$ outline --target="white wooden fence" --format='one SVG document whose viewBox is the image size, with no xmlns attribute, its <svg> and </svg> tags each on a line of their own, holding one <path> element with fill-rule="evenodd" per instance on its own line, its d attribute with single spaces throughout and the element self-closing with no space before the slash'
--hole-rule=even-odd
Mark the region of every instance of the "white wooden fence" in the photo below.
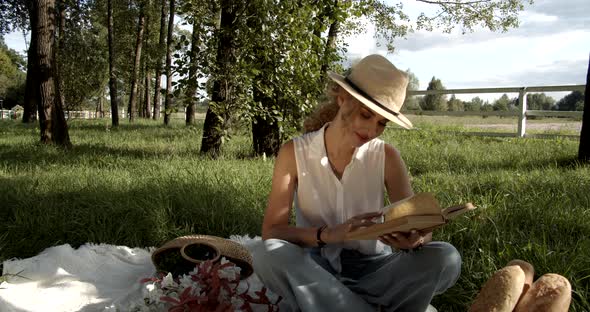
<svg viewBox="0 0 590 312">
<path fill-rule="evenodd" d="M 92 111 L 65 111 L 64 113 L 67 119 L 86 119 L 107 118 L 111 118 L 111 112 L 106 110 L 102 116 L 100 112 Z M 127 110 L 122 108 L 119 112 L 120 118 L 127 118 Z M 172 118 L 179 118 L 175 117 L 179 113 L 171 113 Z M 160 119 L 164 116 L 163 112 L 160 112 Z M 184 112 L 181 117 L 184 118 Z"/>
<path fill-rule="evenodd" d="M 464 116 L 472 115 L 475 116 L 518 116 L 518 125 L 516 134 L 506 134 L 510 136 L 526 137 L 526 121 L 528 116 L 565 117 L 582 117 L 583 111 L 558 111 L 536 110 L 527 110 L 526 97 L 527 93 L 538 92 L 585 91 L 585 85 L 560 85 L 558 86 L 544 86 L 522 87 L 486 88 L 461 89 L 431 90 L 409 91 L 408 96 L 418 95 L 439 94 L 447 95 L 448 94 L 471 94 L 494 93 L 519 93 L 519 112 L 501 111 L 484 112 L 482 111 L 461 111 L 457 112 L 443 111 L 420 111 L 420 114 L 427 115 L 441 115 Z M 496 133 L 490 133 L 486 132 L 480 134 L 489 135 L 499 135 Z"/>
<path fill-rule="evenodd" d="M 441 94 L 445 95 L 452 94 L 472 94 L 495 93 L 519 93 L 519 112 L 509 111 L 419 111 L 420 115 L 443 116 L 518 116 L 518 122 L 517 133 L 502 133 L 481 132 L 480 135 L 512 136 L 526 137 L 526 125 L 527 117 L 532 116 L 557 117 L 575 117 L 580 118 L 584 115 L 582 111 L 557 111 L 535 110 L 527 110 L 526 97 L 527 93 L 538 92 L 585 91 L 585 85 L 560 85 L 556 86 L 511 87 L 493 88 L 452 89 L 442 90 L 431 90 L 409 91 L 408 96 L 435 94 Z M 90 111 L 65 111 L 66 118 L 75 118 L 92 119 L 101 117 L 98 112 Z M 0 119 L 7 119 L 11 117 L 11 110 L 0 110 Z M 120 113 L 121 118 L 126 118 L 126 110 L 122 109 Z M 104 117 L 110 119 L 110 112 L 105 112 Z"/>
<path fill-rule="evenodd" d="M 107 118 L 111 118 L 111 113 L 108 111 L 101 115 L 99 112 L 93 111 L 65 111 L 64 114 L 67 119 L 88 119 Z M 14 112 L 11 110 L 2 109 L 4 110 L 0 110 L 0 119 L 13 119 Z M 126 110 L 120 110 L 119 116 L 122 118 L 127 118 Z M 179 118 L 179 117 L 173 117 L 179 114 L 177 113 L 172 113 L 173 118 Z M 22 110 L 19 114 L 19 118 L 22 117 Z M 160 113 L 160 117 L 163 117 L 163 113 Z M 180 118 L 184 118 L 184 114 L 182 114 Z"/>
<path fill-rule="evenodd" d="M 0 119 L 10 119 L 11 117 L 11 112 L 12 111 L 3 109 L 1 110 L 0 111 Z"/>
</svg>

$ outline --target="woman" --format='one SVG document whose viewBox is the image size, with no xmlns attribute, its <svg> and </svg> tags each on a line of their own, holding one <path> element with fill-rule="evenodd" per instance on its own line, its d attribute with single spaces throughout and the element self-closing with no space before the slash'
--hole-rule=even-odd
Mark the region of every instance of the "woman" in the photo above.
<svg viewBox="0 0 590 312">
<path fill-rule="evenodd" d="M 360 61 L 346 78 L 334 73 L 328 74 L 335 83 L 331 102 L 305 123 L 309 132 L 283 145 L 276 159 L 271 190 L 262 228 L 263 241 L 253 253 L 255 271 L 268 288 L 281 295 L 292 310 L 311 311 L 375 311 L 378 306 L 387 311 L 425 311 L 434 295 L 443 292 L 455 283 L 460 273 L 461 261 L 459 253 L 451 244 L 431 241 L 431 233 L 392 233 L 371 241 L 345 241 L 346 234 L 356 228 L 372 224 L 382 216 L 384 185 L 390 201 L 394 202 L 413 195 L 406 167 L 396 149 L 378 139 L 389 120 L 409 130 L 413 124 L 399 112 L 404 101 L 408 77 L 382 56 L 372 55 Z M 296 214 L 296 227 L 289 224 L 291 208 L 294 201 Z M 395 252 L 390 252 L 384 245 L 390 245 Z"/>
</svg>

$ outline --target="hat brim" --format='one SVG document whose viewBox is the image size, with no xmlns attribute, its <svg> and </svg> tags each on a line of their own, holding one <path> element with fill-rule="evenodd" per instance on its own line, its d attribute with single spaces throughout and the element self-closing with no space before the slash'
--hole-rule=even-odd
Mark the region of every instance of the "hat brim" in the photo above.
<svg viewBox="0 0 590 312">
<path fill-rule="evenodd" d="M 413 125 L 410 120 L 400 113 L 398 113 L 395 115 L 383 109 L 377 105 L 371 100 L 362 95 L 358 92 L 346 81 L 344 76 L 328 70 L 328 76 L 335 82 L 343 88 L 350 94 L 366 106 L 380 115 L 389 120 L 406 129 L 412 129 Z"/>
</svg>

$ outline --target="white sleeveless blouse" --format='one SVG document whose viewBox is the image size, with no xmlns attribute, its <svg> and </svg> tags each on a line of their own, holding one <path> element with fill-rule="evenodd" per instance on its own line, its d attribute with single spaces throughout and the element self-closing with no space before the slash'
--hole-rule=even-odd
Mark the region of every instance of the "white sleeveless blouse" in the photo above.
<svg viewBox="0 0 590 312">
<path fill-rule="evenodd" d="M 377 138 L 370 141 L 355 150 L 350 163 L 346 167 L 340 180 L 334 175 L 328 160 L 324 138 L 326 125 L 319 130 L 303 135 L 294 139 L 294 144 L 298 175 L 298 182 L 295 197 L 296 222 L 298 227 L 317 227 L 325 225 L 332 226 L 342 223 L 354 216 L 365 213 L 381 211 L 384 204 L 384 163 L 385 159 L 384 142 Z M 325 246 L 322 250 L 322 256 L 327 259 L 336 272 L 341 272 L 340 253 L 343 248 L 350 249 L 355 249 L 367 255 L 382 253 L 384 245 L 376 240 L 364 240 L 362 241 L 349 241 L 341 244 Z"/>
</svg>

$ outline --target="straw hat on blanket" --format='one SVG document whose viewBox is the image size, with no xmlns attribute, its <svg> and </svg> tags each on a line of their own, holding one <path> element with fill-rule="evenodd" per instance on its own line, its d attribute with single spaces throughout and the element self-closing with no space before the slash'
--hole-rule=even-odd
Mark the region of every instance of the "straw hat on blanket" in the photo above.
<svg viewBox="0 0 590 312">
<path fill-rule="evenodd" d="M 217 254 L 212 260 L 217 261 L 222 257 L 236 264 L 241 269 L 240 278 L 244 279 L 248 277 L 253 273 L 252 258 L 248 249 L 241 244 L 228 239 L 209 235 L 189 235 L 173 239 L 167 242 L 153 252 L 151 258 L 153 263 L 157 266 L 157 262 L 156 261 L 159 255 L 166 251 L 169 251 L 174 249 L 180 252 L 186 245 L 193 244 L 200 244 L 213 247 L 213 248 Z"/>
</svg>

